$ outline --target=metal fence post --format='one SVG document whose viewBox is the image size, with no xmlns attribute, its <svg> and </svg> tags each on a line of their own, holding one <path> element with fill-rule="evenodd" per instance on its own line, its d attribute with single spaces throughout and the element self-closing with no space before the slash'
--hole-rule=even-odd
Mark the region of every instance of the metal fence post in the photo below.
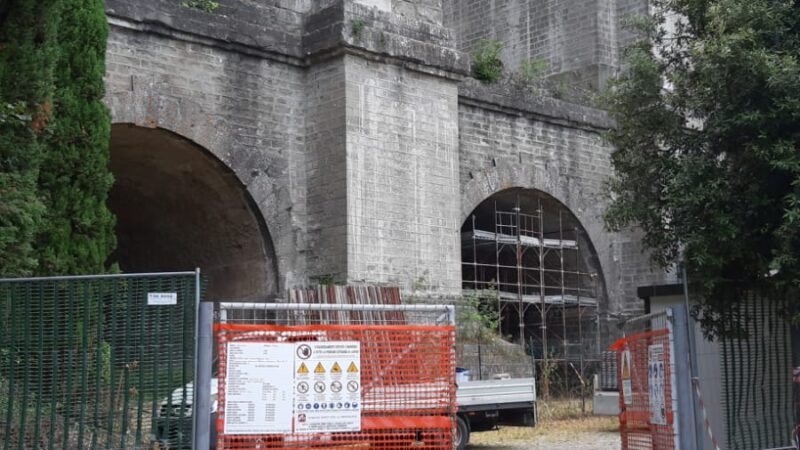
<svg viewBox="0 0 800 450">
<path fill-rule="evenodd" d="M 677 439 L 680 450 L 687 450 L 695 448 L 695 423 L 693 403 L 694 399 L 692 388 L 689 362 L 690 354 L 689 332 L 687 324 L 688 312 L 685 305 L 677 305 L 672 308 L 671 330 L 673 339 L 674 371 L 675 376 L 674 382 L 677 404 L 677 418 L 676 427 Z"/>
<path fill-rule="evenodd" d="M 210 446 L 211 408 L 211 380 L 212 374 L 213 340 L 212 328 L 213 322 L 213 303 L 200 302 L 200 277 L 198 269 L 197 276 L 197 310 L 195 336 L 195 373 L 192 412 L 193 410 L 193 450 L 208 450 Z"/>
</svg>

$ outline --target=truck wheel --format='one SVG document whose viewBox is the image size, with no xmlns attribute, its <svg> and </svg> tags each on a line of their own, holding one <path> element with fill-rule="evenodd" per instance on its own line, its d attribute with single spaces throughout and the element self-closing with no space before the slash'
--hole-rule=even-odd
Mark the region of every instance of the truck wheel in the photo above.
<svg viewBox="0 0 800 450">
<path fill-rule="evenodd" d="M 534 412 L 531 410 L 523 413 L 522 418 L 522 425 L 531 427 L 535 425 L 535 417 Z"/>
<path fill-rule="evenodd" d="M 468 423 L 460 416 L 456 416 L 456 424 L 455 447 L 458 450 L 462 450 L 466 449 L 466 446 L 469 441 L 469 436 L 470 432 Z"/>
</svg>

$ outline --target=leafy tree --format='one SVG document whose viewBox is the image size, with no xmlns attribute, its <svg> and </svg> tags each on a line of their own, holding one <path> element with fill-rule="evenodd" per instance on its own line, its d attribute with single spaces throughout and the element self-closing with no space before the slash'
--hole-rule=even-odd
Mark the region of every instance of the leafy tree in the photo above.
<svg viewBox="0 0 800 450">
<path fill-rule="evenodd" d="M 47 208 L 45 225 L 38 238 L 39 273 L 43 275 L 97 273 L 106 271 L 106 259 L 116 245 L 113 216 L 105 204 L 114 179 L 108 169 L 109 158 L 110 118 L 103 102 L 106 40 L 108 33 L 103 0 L 60 0 L 63 6 L 58 36 L 60 50 L 55 73 L 54 118 L 38 181 L 41 196 Z"/>
<path fill-rule="evenodd" d="M 604 218 L 613 231 L 635 224 L 644 231 L 644 242 L 656 264 L 667 267 L 682 258 L 691 280 L 701 281 L 702 305 L 697 312 L 710 334 L 730 332 L 732 308 L 738 298 L 722 295 L 724 285 L 731 280 L 748 286 L 765 285 L 785 289 L 800 286 L 800 2 L 793 0 L 659 0 L 652 18 L 639 24 L 644 37 L 627 51 L 627 67 L 607 95 L 607 105 L 618 126 L 607 135 L 616 149 L 611 158 L 617 177 L 609 184 L 613 201 Z"/>
<path fill-rule="evenodd" d="M 52 116 L 53 74 L 57 52 L 56 37 L 59 20 L 59 0 L 17 0 L 3 2 L 0 6 L 0 274 L 4 276 L 18 276 L 30 274 L 36 267 L 35 240 L 37 231 L 41 226 L 44 207 L 37 192 L 37 180 Z"/>
</svg>

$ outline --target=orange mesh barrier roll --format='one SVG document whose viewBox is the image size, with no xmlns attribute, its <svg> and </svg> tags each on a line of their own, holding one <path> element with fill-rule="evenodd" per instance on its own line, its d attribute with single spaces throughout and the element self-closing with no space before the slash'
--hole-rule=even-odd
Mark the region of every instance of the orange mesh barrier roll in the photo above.
<svg viewBox="0 0 800 450">
<path fill-rule="evenodd" d="M 396 449 L 412 447 L 423 449 L 450 449 L 456 409 L 455 386 L 454 328 L 450 326 L 386 325 L 312 325 L 294 326 L 251 324 L 216 324 L 215 328 L 218 348 L 217 449 L 321 448 Z"/>
<path fill-rule="evenodd" d="M 618 371 L 620 398 L 620 431 L 623 450 L 675 450 L 675 433 L 672 391 L 672 372 L 669 333 L 669 329 L 659 329 L 640 333 L 620 339 L 610 348 L 617 351 Z"/>
</svg>

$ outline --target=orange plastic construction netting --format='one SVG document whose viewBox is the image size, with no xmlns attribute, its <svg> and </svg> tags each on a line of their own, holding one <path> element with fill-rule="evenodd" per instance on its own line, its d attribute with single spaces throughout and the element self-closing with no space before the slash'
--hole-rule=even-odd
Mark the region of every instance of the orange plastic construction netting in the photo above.
<svg viewBox="0 0 800 450">
<path fill-rule="evenodd" d="M 312 448 L 395 449 L 412 447 L 422 449 L 450 449 L 456 409 L 454 376 L 455 372 L 454 327 L 418 325 L 310 325 L 296 326 L 241 324 L 215 324 L 218 358 L 218 383 L 216 429 L 216 449 Z M 247 358 L 252 352 L 277 355 L 266 358 Z M 248 395 L 263 397 L 248 404 Z"/>
<path fill-rule="evenodd" d="M 635 334 L 618 340 L 610 347 L 617 352 L 619 389 L 620 395 L 620 431 L 623 450 L 675 450 L 675 435 L 672 384 L 671 350 L 668 329 L 658 329 Z"/>
</svg>

